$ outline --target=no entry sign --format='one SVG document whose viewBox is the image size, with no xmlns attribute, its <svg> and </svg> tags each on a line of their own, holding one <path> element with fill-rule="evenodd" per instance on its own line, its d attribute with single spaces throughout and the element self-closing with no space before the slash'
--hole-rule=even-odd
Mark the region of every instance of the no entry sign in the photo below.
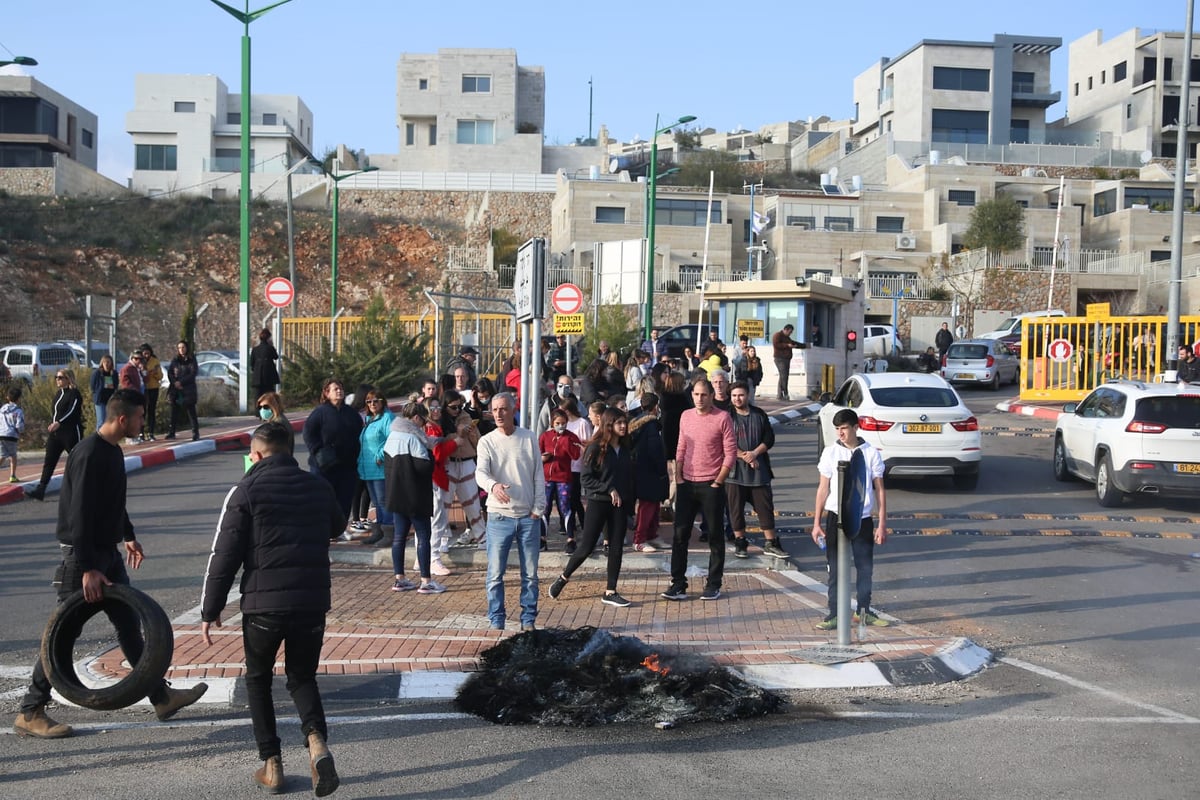
<svg viewBox="0 0 1200 800">
<path fill-rule="evenodd" d="M 292 301 L 294 297 L 294 288 L 292 283 L 286 278 L 280 277 L 276 277 L 269 280 L 266 285 L 265 292 L 265 296 L 268 303 L 275 308 L 282 308 L 288 306 Z"/>
<path fill-rule="evenodd" d="M 583 305 L 583 294 L 580 288 L 572 283 L 564 283 L 555 288 L 551 295 L 551 302 L 555 312 L 562 315 L 573 315 L 580 311 Z"/>
</svg>

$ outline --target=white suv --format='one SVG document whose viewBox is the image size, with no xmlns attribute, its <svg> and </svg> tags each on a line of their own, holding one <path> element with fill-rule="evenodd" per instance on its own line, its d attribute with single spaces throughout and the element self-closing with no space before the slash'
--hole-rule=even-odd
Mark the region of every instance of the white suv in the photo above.
<svg viewBox="0 0 1200 800">
<path fill-rule="evenodd" d="M 73 365 L 77 356 L 68 345 L 61 343 L 29 343 L 11 345 L 0 348 L 0 362 L 6 366 L 13 378 L 20 378 L 28 384 L 41 377 L 51 377 L 56 369 Z M 77 374 L 76 379 L 80 380 L 81 376 Z"/>
<path fill-rule="evenodd" d="M 1122 380 L 1098 386 L 1079 403 L 1066 403 L 1056 425 L 1053 464 L 1055 479 L 1065 482 L 1075 476 L 1094 483 L 1098 502 L 1105 507 L 1119 506 L 1128 493 L 1162 494 L 1174 497 L 1200 497 L 1200 392 L 1186 384 L 1157 384 Z"/>
</svg>

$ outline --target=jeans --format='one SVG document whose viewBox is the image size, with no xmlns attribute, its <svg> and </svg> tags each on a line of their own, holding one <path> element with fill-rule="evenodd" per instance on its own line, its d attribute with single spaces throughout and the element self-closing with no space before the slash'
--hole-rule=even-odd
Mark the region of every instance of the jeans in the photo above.
<svg viewBox="0 0 1200 800">
<path fill-rule="evenodd" d="M 775 358 L 774 360 L 779 376 L 778 382 L 777 399 L 783 400 L 788 398 L 788 387 L 790 368 L 790 357 L 788 358 Z"/>
<path fill-rule="evenodd" d="M 489 619 L 493 628 L 504 629 L 506 614 L 503 577 L 512 545 L 517 544 L 520 563 L 521 582 L 520 599 L 522 625 L 533 625 L 537 615 L 538 585 L 538 568 L 540 545 L 540 521 L 531 517 L 513 518 L 493 512 L 488 515 L 486 526 L 487 534 L 486 539 L 488 560 L 486 582 Z"/>
<path fill-rule="evenodd" d="M 607 557 L 607 591 L 616 591 L 622 563 L 624 540 L 626 529 L 626 508 L 616 506 L 609 500 L 592 497 L 588 502 L 589 511 L 584 522 L 580 546 L 570 557 L 561 575 L 567 579 L 582 565 L 595 549 L 602 530 L 609 545 Z"/>
<path fill-rule="evenodd" d="M 147 434 L 152 436 L 156 434 L 157 420 L 157 406 L 160 389 L 154 388 L 155 389 L 147 388 L 145 392 L 146 406 L 144 430 Z"/>
<path fill-rule="evenodd" d="M 380 525 L 393 525 L 393 512 L 389 510 L 385 507 L 386 479 L 365 480 L 371 500 L 374 504 L 376 509 L 376 523 Z"/>
<path fill-rule="evenodd" d="M 287 689 L 296 707 L 305 737 L 312 731 L 319 732 L 327 740 L 326 720 L 316 678 L 325 627 L 324 612 L 290 612 L 282 614 L 248 614 L 243 617 L 243 640 L 246 663 L 246 681 L 247 699 L 260 759 L 265 760 L 281 754 L 272 695 L 272 684 L 275 660 L 281 644 L 285 645 L 284 659 Z"/>
<path fill-rule="evenodd" d="M 106 418 L 106 404 L 94 404 L 95 415 L 96 419 L 96 429 L 98 430 L 103 424 Z"/>
<path fill-rule="evenodd" d="M 872 518 L 864 516 L 858 536 L 850 541 L 851 549 L 856 575 L 856 597 L 859 609 L 866 610 L 870 608 L 872 596 L 874 537 L 875 522 Z M 838 528 L 837 515 L 826 511 L 824 529 L 826 533 L 826 556 L 828 568 L 828 604 L 830 616 L 836 616 L 837 596 L 837 570 Z"/>
<path fill-rule="evenodd" d="M 710 481 L 685 481 L 677 486 L 671 562 L 672 585 L 683 588 L 687 586 L 686 574 L 688 558 L 688 546 L 697 512 L 701 512 L 710 532 L 721 531 L 725 504 L 725 489 L 712 487 Z M 706 588 L 719 589 L 722 585 L 725 556 L 725 540 L 720 534 L 710 533 L 708 542 L 710 551 Z"/>
<path fill-rule="evenodd" d="M 432 529 L 430 517 L 418 516 L 410 517 L 402 512 L 390 512 L 393 519 L 392 561 L 395 575 L 404 575 L 405 551 L 407 534 L 410 526 L 414 529 L 417 548 L 418 566 L 421 578 L 429 579 L 431 575 L 431 535 Z"/>
</svg>

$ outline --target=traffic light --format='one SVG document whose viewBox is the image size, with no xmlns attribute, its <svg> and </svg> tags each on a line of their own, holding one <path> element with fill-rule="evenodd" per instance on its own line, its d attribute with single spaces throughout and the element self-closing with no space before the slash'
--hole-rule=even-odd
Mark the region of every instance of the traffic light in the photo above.
<svg viewBox="0 0 1200 800">
<path fill-rule="evenodd" d="M 853 330 L 848 330 L 845 337 L 846 349 L 848 351 L 854 351 L 857 345 L 858 335 L 857 331 Z"/>
</svg>

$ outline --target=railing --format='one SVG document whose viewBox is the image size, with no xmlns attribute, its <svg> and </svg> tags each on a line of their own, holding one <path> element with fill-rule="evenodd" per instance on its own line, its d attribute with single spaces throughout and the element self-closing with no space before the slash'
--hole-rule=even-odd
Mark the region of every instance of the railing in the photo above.
<svg viewBox="0 0 1200 800">
<path fill-rule="evenodd" d="M 1134 275 L 1141 274 L 1145 265 L 1145 255 L 1141 253 L 1120 254 L 1114 251 L 1096 250 L 1065 251 L 1059 253 L 1056 271 L 1065 273 L 1114 274 Z M 991 253 L 984 248 L 972 251 L 964 251 L 950 257 L 951 273 L 956 274 L 989 268 L 1017 271 L 1050 273 L 1051 269 L 1049 259 L 1040 251 L 1031 256 L 1025 253 Z"/>
<path fill-rule="evenodd" d="M 1171 277 L 1171 264 L 1170 259 L 1148 263 L 1143 272 L 1147 284 L 1168 283 Z M 1181 264 L 1181 279 L 1200 278 L 1200 254 L 1193 254 L 1183 257 Z"/>
<path fill-rule="evenodd" d="M 448 249 L 447 267 L 451 270 L 462 271 L 488 271 L 492 270 L 493 249 L 491 245 L 475 246 L 450 245 Z"/>
<path fill-rule="evenodd" d="M 873 277 L 869 276 L 866 283 L 869 297 L 875 299 L 931 300 L 949 298 L 948 290 L 943 282 L 921 277 Z"/>
<path fill-rule="evenodd" d="M 547 293 L 563 283 L 575 283 L 585 294 L 591 292 L 592 282 L 592 271 L 591 267 L 547 266 L 545 270 L 545 285 Z M 498 284 L 500 289 L 513 289 L 515 275 L 515 264 L 502 264 L 497 267 Z"/>
<path fill-rule="evenodd" d="M 552 193 L 556 191 L 556 175 L 524 173 L 427 172 L 379 170 L 345 178 L 342 184 L 342 189 L 376 190 L 478 191 L 545 192 Z"/>
<path fill-rule="evenodd" d="M 1085 166 L 1131 168 L 1141 168 L 1141 152 L 1108 149 L 1102 146 L 1082 146 L 1070 144 L 1022 144 L 996 145 L 937 142 L 889 141 L 889 154 L 899 155 L 914 163 L 928 163 L 930 151 L 939 151 L 943 160 L 956 155 L 971 163 L 996 163 L 1053 166 Z"/>
</svg>

